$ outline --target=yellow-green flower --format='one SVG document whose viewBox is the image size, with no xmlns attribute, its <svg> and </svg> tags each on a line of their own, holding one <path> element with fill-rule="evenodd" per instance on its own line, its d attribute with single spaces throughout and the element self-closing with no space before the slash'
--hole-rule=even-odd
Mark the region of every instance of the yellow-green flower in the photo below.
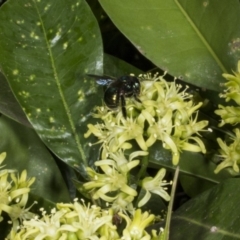
<svg viewBox="0 0 240 240">
<path fill-rule="evenodd" d="M 137 120 L 132 117 L 126 119 L 122 117 L 122 113 L 120 112 L 115 116 L 112 112 L 111 116 L 109 113 L 107 118 L 101 118 L 105 123 L 95 125 L 89 124 L 88 127 L 88 132 L 83 136 L 87 137 L 91 134 L 94 134 L 99 139 L 97 143 L 102 143 L 103 153 L 101 158 L 105 158 L 106 156 L 105 152 L 115 152 L 121 149 L 128 149 L 132 147 L 132 144 L 129 143 L 130 140 L 135 140 L 139 145 L 142 150 L 146 151 L 147 149 L 143 136 L 143 129 L 137 122 Z M 101 108 L 97 108 L 98 113 Z"/>
<path fill-rule="evenodd" d="M 116 227 L 112 223 L 113 211 L 109 210 L 104 210 L 97 206 L 88 204 L 86 205 L 82 199 L 82 203 L 80 203 L 75 199 L 73 204 L 69 204 L 59 203 L 57 205 L 58 209 L 67 211 L 62 221 L 73 226 L 76 230 L 75 234 L 77 236 L 76 240 L 79 239 L 119 239 L 118 232 L 117 234 Z"/>
<path fill-rule="evenodd" d="M 71 222 L 72 227 L 73 227 L 77 230 L 76 233 L 78 239 L 101 239 L 97 237 L 99 236 L 98 230 L 104 225 L 108 223 L 111 223 L 112 219 L 112 218 L 111 214 L 107 214 L 102 212 L 105 210 L 101 210 L 101 208 L 97 206 L 88 204 L 86 206 L 84 202 L 81 204 L 75 200 L 72 206 L 71 207 L 71 212 L 66 213 L 65 218 L 70 225 Z M 64 204 L 58 204 L 58 207 L 61 207 L 61 209 L 64 209 Z M 69 204 L 65 205 L 68 207 Z"/>
<path fill-rule="evenodd" d="M 30 219 L 32 220 L 24 221 L 21 229 L 17 234 L 11 233 L 10 234 L 10 240 L 21 239 L 30 239 L 39 240 L 46 239 L 57 240 L 61 240 L 59 239 L 65 240 L 69 239 L 67 234 L 65 233 L 68 232 L 73 232 L 73 233 L 77 231 L 78 230 L 71 225 L 67 224 L 62 224 L 63 216 L 65 215 L 66 211 L 62 210 L 56 211 L 56 209 L 52 209 L 51 214 L 48 215 L 43 209 L 39 209 L 42 211 L 42 217 L 43 218 L 39 219 L 37 217 Z"/>
<path fill-rule="evenodd" d="M 145 196 L 139 201 L 138 206 L 139 207 L 141 207 L 146 204 L 151 197 L 151 193 L 156 194 L 163 198 L 164 200 L 168 201 L 170 200 L 170 196 L 169 195 L 166 191 L 166 187 L 165 186 L 170 184 L 163 180 L 164 177 L 166 173 L 166 169 L 162 168 L 163 169 L 160 169 L 154 178 L 152 177 L 147 177 L 142 180 L 142 187 L 146 192 Z"/>
<path fill-rule="evenodd" d="M 219 127 L 221 127 L 225 125 L 226 124 L 230 124 L 234 125 L 240 122 L 240 107 L 228 106 L 224 107 L 226 106 L 219 105 L 218 108 L 220 109 L 215 110 L 215 113 L 221 117 L 221 124 L 220 122 Z"/>
<path fill-rule="evenodd" d="M 8 174 L 6 173 L 3 175 L 1 175 L 0 180 L 0 214 L 1 212 L 1 206 L 4 205 L 8 205 L 11 201 L 12 200 L 10 196 L 11 184 L 11 183 L 8 179 Z"/>
<path fill-rule="evenodd" d="M 112 209 L 114 213 L 123 212 L 125 214 L 129 213 L 132 214 L 133 214 L 134 210 L 133 204 L 132 203 L 134 199 L 134 196 L 131 196 L 125 193 L 121 192 L 117 197 L 112 203 L 111 208 Z"/>
<path fill-rule="evenodd" d="M 190 138 L 195 134 L 199 135 L 199 132 L 204 130 L 203 129 L 208 125 L 208 121 L 205 120 L 197 122 L 198 116 L 198 114 L 197 113 L 194 119 L 192 115 L 190 115 L 186 124 L 177 124 L 176 128 L 175 128 L 178 133 L 180 133 L 180 135 L 174 134 L 175 138 L 177 136 L 181 138 L 182 139 L 186 139 Z M 176 122 L 175 123 L 176 125 Z"/>
<path fill-rule="evenodd" d="M 148 136 L 150 136 L 147 142 L 148 147 L 149 147 L 158 139 L 159 140 L 161 140 L 166 143 L 167 141 L 167 143 L 172 140 L 170 140 L 172 131 L 173 131 L 172 118 L 172 111 L 170 110 L 169 109 L 161 119 L 160 117 L 156 123 L 155 119 L 154 122 L 153 120 L 147 131 Z M 155 141 L 150 141 L 150 139 L 152 135 L 155 140 Z M 144 114 L 146 115 L 146 111 Z"/>
<path fill-rule="evenodd" d="M 134 158 L 138 156 L 144 156 L 148 154 L 147 152 L 141 151 L 134 152 L 129 156 L 129 160 L 126 159 L 123 153 L 120 149 L 118 152 L 112 153 L 108 153 L 109 158 L 104 160 L 96 161 L 95 164 L 97 166 L 101 169 L 103 173 L 98 173 L 91 168 L 87 168 L 86 170 L 90 179 L 87 183 L 83 184 L 83 188 L 87 191 L 92 193 L 93 198 L 96 199 L 100 198 L 108 202 L 112 202 L 115 201 L 120 193 L 124 193 L 130 196 L 134 197 L 138 194 L 133 188 L 128 185 L 129 172 L 138 165 L 140 161 Z"/>
<path fill-rule="evenodd" d="M 224 85 L 227 89 L 226 88 L 225 93 L 220 95 L 220 97 L 225 98 L 226 101 L 230 101 L 231 99 L 235 101 L 239 106 L 240 104 L 240 61 L 238 61 L 238 63 L 237 72 L 233 72 L 234 74 L 235 75 L 229 74 L 223 74 L 223 77 L 228 80 Z"/>
<path fill-rule="evenodd" d="M 22 240 L 26 239 L 33 240 L 85 240 L 118 240 L 120 239 L 116 229 L 116 226 L 112 224 L 113 214 L 114 214 L 112 210 L 105 210 L 95 205 L 87 204 L 82 200 L 81 204 L 76 198 L 73 203 L 57 203 L 57 209 L 53 208 L 48 215 L 44 209 L 40 209 L 42 213 L 42 217 L 38 217 L 36 216 L 30 220 L 23 221 L 23 225 L 20 227 L 18 231 L 11 231 L 7 239 L 10 240 Z"/>
<path fill-rule="evenodd" d="M 28 200 L 28 195 L 30 191 L 30 187 L 36 179 L 32 178 L 27 179 L 27 173 L 25 169 L 20 176 L 16 174 L 16 170 L 6 169 L 2 169 L 0 172 L 0 220 L 3 220 L 2 213 L 3 211 L 7 213 L 13 225 L 12 230 L 16 231 L 19 225 L 19 221 L 21 222 L 32 217 L 34 215 L 28 210 L 32 207 L 25 208 Z M 6 153 L 2 153 L 0 156 L 0 166 L 6 157 Z"/>
<path fill-rule="evenodd" d="M 112 208 L 111 208 L 106 211 L 102 211 L 102 217 L 106 216 L 110 216 L 111 217 L 111 221 L 106 222 L 105 224 L 100 227 L 98 231 L 102 237 L 101 239 L 104 240 L 104 239 L 108 240 L 109 239 L 114 240 L 118 240 L 120 239 L 119 235 L 117 231 L 117 222 L 114 223 L 114 218 L 116 218 L 115 214 L 116 215 L 117 215 L 118 219 L 121 218 L 116 214 L 114 212 Z M 120 220 L 121 222 L 121 219 Z"/>
<path fill-rule="evenodd" d="M 27 208 L 25 208 L 26 204 L 27 203 L 23 204 L 23 202 L 21 203 L 13 204 L 9 206 L 6 205 L 2 206 L 3 211 L 7 212 L 9 217 L 10 217 L 11 221 L 12 225 L 13 223 L 12 230 L 17 231 L 17 230 L 19 226 L 19 221 L 21 224 L 24 220 L 28 220 L 36 216 L 35 214 L 29 211 L 35 203 L 36 205 L 37 203 L 38 202 L 34 202 Z"/>
<path fill-rule="evenodd" d="M 19 174 L 16 178 L 15 174 L 11 174 L 11 177 L 13 181 L 14 185 L 13 190 L 16 189 L 23 188 L 21 189 L 25 188 L 28 188 L 34 183 L 35 179 L 35 177 L 34 177 L 27 179 L 27 172 L 25 169 L 21 174 L 19 178 Z"/>
<path fill-rule="evenodd" d="M 238 67 L 237 72 L 232 72 L 235 74 L 223 74 L 223 77 L 228 80 L 227 82 L 223 84 L 226 88 L 225 92 L 220 94 L 220 97 L 225 98 L 226 101 L 234 100 L 239 106 L 240 104 L 240 61 L 238 61 Z M 227 123 L 229 123 L 233 125 L 239 123 L 240 109 L 239 107 L 231 106 L 226 106 L 218 105 L 219 109 L 214 112 L 222 118 L 220 125 L 219 123 L 220 127 Z"/>
<path fill-rule="evenodd" d="M 134 214 L 133 217 L 133 219 L 131 219 L 126 215 L 122 213 L 119 213 L 120 216 L 126 220 L 127 225 L 123 231 L 123 239 L 140 240 L 149 240 L 152 238 L 151 237 L 145 230 L 145 228 L 151 224 L 154 221 L 155 217 L 153 214 L 150 214 L 147 212 L 142 213 L 140 209 L 137 209 Z"/>
<path fill-rule="evenodd" d="M 127 160 L 122 150 L 120 150 L 118 151 L 113 153 L 109 152 L 108 154 L 109 158 L 110 159 L 102 160 L 95 162 L 95 165 L 98 166 L 104 171 L 105 166 L 110 166 L 114 167 L 117 171 L 125 175 L 128 174 L 131 169 L 135 167 L 139 164 L 140 160 L 134 158 L 141 156 L 145 156 L 148 155 L 148 152 L 142 151 L 137 151 L 133 152 L 129 155 L 129 159 Z"/>
<path fill-rule="evenodd" d="M 219 156 L 222 158 L 222 162 L 218 165 L 214 172 L 217 173 L 223 169 L 228 167 L 232 167 L 235 172 L 239 173 L 240 155 L 240 131 L 239 129 L 235 129 L 234 131 L 235 133 L 235 137 L 232 138 L 233 142 L 229 145 L 228 145 L 221 140 L 223 139 L 218 138 L 217 141 L 221 149 L 219 150 L 221 155 Z"/>
<path fill-rule="evenodd" d="M 91 180 L 83 185 L 84 189 L 88 191 L 92 190 L 94 193 L 92 198 L 96 199 L 100 198 L 108 202 L 110 202 L 114 201 L 117 197 L 119 193 L 123 192 L 131 196 L 136 196 L 137 192 L 132 188 L 128 186 L 128 178 L 127 174 L 119 173 L 115 168 L 108 165 L 102 165 L 101 167 L 104 172 L 103 174 L 98 173 L 93 170 L 90 168 L 86 169 L 89 176 Z M 140 162 L 136 161 L 135 166 Z M 111 193 L 114 196 L 110 196 Z M 133 162 L 132 160 L 131 165 Z"/>
</svg>

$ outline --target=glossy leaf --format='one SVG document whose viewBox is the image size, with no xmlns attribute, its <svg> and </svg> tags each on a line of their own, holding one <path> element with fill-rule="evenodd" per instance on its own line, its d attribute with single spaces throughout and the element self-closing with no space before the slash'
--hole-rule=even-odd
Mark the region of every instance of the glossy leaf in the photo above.
<svg viewBox="0 0 240 240">
<path fill-rule="evenodd" d="M 125 34 L 138 50 L 160 68 L 166 70 L 171 74 L 184 80 L 199 86 L 215 90 L 220 90 L 219 82 L 224 81 L 221 76 L 222 72 L 228 72 L 236 68 L 237 61 L 240 57 L 239 51 L 240 35 L 240 20 L 239 16 L 240 12 L 239 0 L 221 0 L 203 1 L 181 0 L 150 0 L 148 1 L 140 0 L 136 2 L 125 0 L 120 1 L 116 0 L 99 0 L 102 6 L 116 26 Z"/>
<path fill-rule="evenodd" d="M 35 183 L 30 187 L 32 188 L 31 192 L 36 195 L 41 196 L 53 202 L 68 201 L 70 200 L 68 191 L 66 187 L 65 183 L 59 170 L 54 160 L 51 155 L 37 135 L 34 130 L 23 126 L 16 122 L 4 116 L 0 116 L 0 129 L 1 135 L 0 148 L 0 152 L 6 152 L 7 154 L 6 158 L 3 163 L 7 169 L 16 169 L 20 174 L 25 168 L 27 171 L 27 177 L 36 177 Z"/>
<path fill-rule="evenodd" d="M 104 54 L 104 74 L 109 76 L 118 77 L 131 74 L 139 75 L 142 71 L 135 67 L 120 59 L 110 55 L 106 54 Z"/>
<path fill-rule="evenodd" d="M 180 176 L 182 174 L 194 177 L 200 179 L 200 184 L 202 180 L 210 183 L 208 184 L 216 184 L 227 178 L 232 177 L 228 172 L 224 170 L 217 174 L 214 174 L 214 172 L 216 165 L 204 157 L 204 155 L 200 153 L 194 153 L 186 151 L 183 151 L 180 156 L 179 166 Z M 149 159 L 151 164 L 156 168 L 165 167 L 165 168 L 174 170 L 177 167 L 172 165 L 172 159 L 171 152 L 163 148 L 160 142 L 157 142 L 151 147 L 149 155 Z M 211 186 L 213 185 L 208 185 Z"/>
<path fill-rule="evenodd" d="M 183 189 L 185 194 L 186 194 L 190 197 L 194 197 L 207 190 L 212 188 L 212 187 L 216 185 L 216 183 L 214 183 L 211 181 L 204 180 L 198 177 L 186 175 L 182 174 L 179 178 L 179 180 Z"/>
<path fill-rule="evenodd" d="M 47 146 L 60 158 L 72 166 L 86 165 L 90 158 L 88 141 L 84 139 L 83 135 L 87 130 L 86 121 L 92 108 L 98 100 L 95 96 L 96 90 L 94 81 L 84 79 L 86 72 L 102 74 L 102 46 L 97 23 L 88 6 L 84 0 L 54 0 L 50 1 L 44 0 L 25 0 L 19 1 L 9 0 L 0 8 L 0 66 L 14 93 L 34 128 Z"/>
<path fill-rule="evenodd" d="M 240 179 L 230 179 L 221 184 L 220 184 L 184 204 L 173 214 L 172 218 L 170 235 L 170 239 L 176 239 L 181 240 L 185 239 L 192 240 L 190 239 L 219 240 L 225 240 L 240 239 L 240 231 L 239 226 L 240 212 L 238 209 L 240 194 Z"/>
<path fill-rule="evenodd" d="M 25 125 L 26 126 L 31 127 L 31 125 L 28 120 L 20 105 L 19 104 L 13 94 L 6 79 L 2 73 L 0 73 L 0 87 L 1 85 L 0 92 L 0 112 L 16 121 Z"/>
</svg>

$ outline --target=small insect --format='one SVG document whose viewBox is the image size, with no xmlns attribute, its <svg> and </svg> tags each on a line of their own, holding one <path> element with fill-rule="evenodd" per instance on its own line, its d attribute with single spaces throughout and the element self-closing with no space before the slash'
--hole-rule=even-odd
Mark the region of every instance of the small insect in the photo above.
<svg viewBox="0 0 240 240">
<path fill-rule="evenodd" d="M 134 76 L 123 76 L 116 79 L 116 78 L 107 77 L 107 76 L 88 75 L 88 76 L 93 77 L 98 80 L 95 81 L 100 85 L 104 86 L 106 89 L 104 95 L 104 101 L 106 105 L 109 109 L 114 110 L 118 108 L 121 104 L 122 112 L 122 113 L 125 119 L 127 117 L 126 108 L 126 103 L 125 98 L 134 97 L 135 101 L 141 102 L 138 98 L 138 97 L 140 93 L 140 82 L 138 78 Z"/>
<path fill-rule="evenodd" d="M 115 213 L 112 218 L 112 222 L 114 225 L 119 226 L 122 222 L 122 217 L 117 214 L 119 213 Z"/>
</svg>

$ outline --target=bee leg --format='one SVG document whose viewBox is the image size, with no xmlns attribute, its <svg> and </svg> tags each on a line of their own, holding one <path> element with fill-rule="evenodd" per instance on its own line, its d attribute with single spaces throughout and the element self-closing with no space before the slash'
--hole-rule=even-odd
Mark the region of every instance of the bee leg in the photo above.
<svg viewBox="0 0 240 240">
<path fill-rule="evenodd" d="M 134 95 L 134 98 L 137 102 L 142 103 L 142 101 L 136 96 L 138 95 Z"/>
<path fill-rule="evenodd" d="M 126 108 L 126 104 L 125 100 L 124 95 L 119 96 L 121 97 L 121 105 L 123 117 L 126 119 L 127 115 Z"/>
</svg>

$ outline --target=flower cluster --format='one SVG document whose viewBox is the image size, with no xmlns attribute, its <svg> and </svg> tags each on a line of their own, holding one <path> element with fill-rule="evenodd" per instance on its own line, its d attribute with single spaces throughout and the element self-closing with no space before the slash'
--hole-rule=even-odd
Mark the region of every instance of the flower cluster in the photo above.
<svg viewBox="0 0 240 240">
<path fill-rule="evenodd" d="M 217 173 L 223 169 L 228 167 L 232 167 L 232 168 L 235 172 L 239 173 L 240 155 L 240 131 L 239 129 L 235 129 L 234 131 L 235 135 L 236 136 L 232 137 L 232 143 L 229 145 L 228 145 L 221 140 L 223 139 L 218 138 L 217 141 L 219 145 L 221 148 L 219 151 L 221 155 L 219 156 L 222 158 L 222 162 L 218 165 L 214 172 Z"/>
<path fill-rule="evenodd" d="M 112 210 L 103 210 L 99 207 L 94 205 L 85 204 L 83 200 L 81 204 L 76 198 L 73 203 L 66 204 L 62 203 L 57 203 L 57 209 L 52 209 L 51 214 L 47 214 L 42 208 L 42 217 L 24 221 L 23 224 L 18 232 L 12 230 L 7 240 L 20 240 L 24 239 L 35 240 L 49 239 L 54 240 L 66 240 L 70 239 L 75 240 L 82 240 L 86 239 L 99 240 L 109 240 L 132 239 L 141 240 L 139 239 L 150 240 L 151 236 L 144 229 L 151 224 L 155 217 L 151 213 L 150 215 L 146 212 L 142 213 L 139 209 L 134 212 L 133 219 L 131 219 L 123 213 L 119 213 L 119 217 L 125 220 L 127 224 L 123 232 L 123 238 L 119 236 L 116 225 L 112 223 L 114 216 Z"/>
<path fill-rule="evenodd" d="M 109 159 L 102 160 L 95 162 L 95 165 L 99 167 L 102 171 L 102 173 L 99 173 L 94 170 L 90 168 L 87 168 L 87 172 L 89 177 L 90 178 L 88 182 L 83 184 L 83 187 L 85 191 L 91 194 L 92 198 L 96 200 L 101 199 L 108 203 L 111 203 L 114 213 L 121 212 L 133 214 L 132 213 L 134 210 L 132 202 L 137 195 L 136 185 L 130 183 L 130 170 L 135 167 L 139 164 L 139 160 L 134 159 L 135 157 L 140 156 L 145 156 L 149 153 L 143 151 L 139 151 L 131 153 L 128 161 L 125 157 L 124 154 L 121 150 L 115 153 L 109 153 Z M 150 198 L 152 193 L 158 195 L 164 199 L 164 200 L 169 201 L 170 197 L 166 190 L 167 190 L 164 186 L 171 184 L 163 180 L 166 173 L 166 170 L 162 168 L 158 172 L 155 177 L 145 177 L 142 181 L 141 186 L 145 193 L 144 197 L 139 201 L 138 206 L 140 207 L 146 204 Z"/>
<path fill-rule="evenodd" d="M 220 97 L 224 98 L 227 102 L 231 100 L 235 101 L 238 106 L 226 106 L 218 105 L 219 109 L 214 112 L 221 117 L 221 121 L 219 125 L 221 127 L 227 124 L 235 125 L 240 123 L 240 61 L 238 61 L 238 65 L 237 72 L 234 72 L 234 74 L 223 74 L 223 77 L 228 81 L 223 84 L 226 89 L 224 93 L 220 94 Z M 233 130 L 233 135 L 236 136 L 231 137 L 231 141 L 229 145 L 221 140 L 223 139 L 218 138 L 217 141 L 221 149 L 219 150 L 220 154 L 221 162 L 215 170 L 215 174 L 225 168 L 232 167 L 233 171 L 239 173 L 240 157 L 240 132 L 238 128 Z"/>
<path fill-rule="evenodd" d="M 131 169 L 135 167 L 139 164 L 139 160 L 132 160 L 136 155 L 135 151 L 129 157 L 129 161 L 126 159 L 122 151 L 118 152 L 109 154 L 109 159 L 102 160 L 95 162 L 95 165 L 99 167 L 103 173 L 98 173 L 91 168 L 87 168 L 87 172 L 90 179 L 91 180 L 83 185 L 83 186 L 86 191 L 91 192 L 92 190 L 93 194 L 92 196 L 94 200 L 100 198 L 108 202 L 112 202 L 118 199 L 119 195 L 124 193 L 134 198 L 137 194 L 136 190 L 129 186 L 128 185 L 128 176 Z M 148 153 L 140 151 L 136 154 L 141 155 L 145 155 Z M 112 196 L 107 195 L 109 192 Z"/>
<path fill-rule="evenodd" d="M 139 97 L 140 103 L 133 98 L 126 99 L 126 107 L 127 117 L 123 118 L 121 110 L 116 112 L 108 110 L 106 106 L 97 107 L 93 117 L 101 119 L 102 123 L 92 124 L 88 124 L 88 132 L 84 135 L 87 137 L 92 134 L 99 139 L 97 143 L 102 143 L 102 157 L 104 160 L 109 152 L 113 153 L 121 149 L 125 150 L 132 147 L 132 141 L 136 141 L 141 150 L 146 151 L 157 141 L 161 142 L 164 148 L 169 149 L 172 153 L 172 161 L 174 165 L 178 165 L 180 153 L 183 150 L 198 152 L 206 152 L 203 142 L 197 135 L 207 126 L 208 121 L 197 121 L 197 110 L 201 107 L 202 103 L 194 104 L 191 95 L 187 93 L 187 89 L 181 91 L 182 87 L 174 82 L 166 82 L 162 76 L 146 74 L 139 76 L 141 84 L 141 92 Z"/>
<path fill-rule="evenodd" d="M 30 187 L 36 179 L 34 178 L 27 179 L 27 172 L 23 171 L 19 177 L 15 170 L 9 169 L 2 169 L 0 172 L 0 221 L 3 221 L 2 212 L 6 212 L 11 220 L 12 225 L 13 223 L 12 229 L 15 230 L 19 227 L 19 221 L 22 222 L 23 220 L 31 218 L 34 215 L 28 211 L 30 209 L 28 208 L 25 209 L 28 199 L 28 195 L 30 191 Z M 6 153 L 4 152 L 0 154 L 0 166 L 6 157 Z M 0 168 L 2 168 L 5 166 L 1 166 Z"/>
<path fill-rule="evenodd" d="M 224 93 L 220 94 L 220 97 L 224 98 L 227 102 L 231 100 L 235 101 L 237 105 L 239 105 L 240 106 L 240 60 L 238 63 L 238 71 L 233 73 L 235 74 L 234 75 L 230 74 L 223 74 L 223 77 L 227 80 L 229 80 L 227 82 L 223 84 L 226 89 Z M 218 105 L 219 109 L 214 112 L 222 118 L 221 122 L 218 126 L 222 126 L 227 123 L 235 125 L 236 124 L 240 122 L 240 107 L 233 106 L 226 106 Z"/>
<path fill-rule="evenodd" d="M 199 132 L 203 130 L 207 125 L 208 121 L 198 121 L 198 110 L 203 103 L 194 104 L 192 95 L 188 94 L 187 89 L 181 90 L 182 86 L 178 85 L 174 82 L 166 82 L 162 76 L 146 74 L 139 77 L 141 85 L 141 92 L 137 102 L 135 98 L 126 98 L 126 117 L 124 117 L 120 108 L 116 111 L 109 110 L 106 106 L 96 107 L 92 117 L 101 120 L 95 124 L 88 124 L 88 130 L 84 137 L 88 137 L 92 134 L 99 138 L 96 143 L 100 143 L 102 148 L 101 159 L 94 164 L 98 167 L 97 171 L 90 168 L 86 169 L 89 177 L 89 181 L 81 185 L 81 189 L 89 193 L 94 200 L 102 200 L 111 206 L 111 211 L 119 216 L 126 221 L 126 228 L 123 230 L 122 239 L 151 239 L 150 235 L 143 229 L 154 220 L 155 216 L 146 212 L 142 214 L 140 209 L 135 210 L 133 206 L 133 200 L 136 199 L 139 207 L 141 207 L 147 203 L 153 194 L 157 194 L 166 201 L 171 200 L 166 187 L 170 183 L 163 180 L 167 169 L 161 168 L 154 177 L 147 176 L 141 179 L 142 175 L 135 178 L 130 171 L 139 165 L 140 161 L 136 158 L 143 157 L 146 161 L 148 153 L 150 147 L 157 142 L 161 143 L 164 148 L 172 151 L 172 161 L 174 165 L 178 164 L 181 151 L 206 152 L 204 144 L 199 136 Z M 124 154 L 126 150 L 131 148 L 135 142 L 141 151 L 132 152 L 127 160 Z M 137 198 L 137 184 L 141 186 L 144 194 L 141 199 Z M 162 233 L 157 234 L 155 231 L 152 238 L 158 239 Z M 147 164 L 143 162 L 142 165 Z"/>
</svg>

